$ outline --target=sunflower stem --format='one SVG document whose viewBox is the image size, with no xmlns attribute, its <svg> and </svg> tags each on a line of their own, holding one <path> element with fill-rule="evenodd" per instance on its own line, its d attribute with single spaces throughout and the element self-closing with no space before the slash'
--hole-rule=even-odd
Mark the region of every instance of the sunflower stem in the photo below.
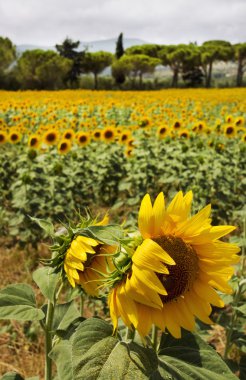
<svg viewBox="0 0 246 380">
<path fill-rule="evenodd" d="M 157 326 L 155 325 L 154 324 L 152 331 L 152 342 L 154 350 L 157 351 L 158 349 L 158 332 L 159 330 Z"/>
<path fill-rule="evenodd" d="M 135 328 L 133 328 L 131 329 L 127 327 L 126 332 L 125 339 L 128 340 L 134 340 L 135 334 Z"/>
<path fill-rule="evenodd" d="M 45 380 L 52 380 L 52 361 L 50 357 L 49 358 L 49 354 L 52 348 L 52 336 L 53 338 L 52 329 L 53 320 L 55 305 L 49 299 L 48 303 L 46 320 L 45 327 Z"/>
<path fill-rule="evenodd" d="M 82 294 L 80 296 L 80 313 L 83 318 L 84 308 L 84 298 Z"/>
</svg>

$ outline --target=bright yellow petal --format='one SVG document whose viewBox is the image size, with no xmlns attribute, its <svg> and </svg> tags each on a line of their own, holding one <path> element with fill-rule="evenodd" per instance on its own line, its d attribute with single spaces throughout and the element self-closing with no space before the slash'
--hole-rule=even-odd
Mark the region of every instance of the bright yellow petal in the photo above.
<svg viewBox="0 0 246 380">
<path fill-rule="evenodd" d="M 151 316 L 152 312 L 150 308 L 144 305 L 138 303 L 137 306 L 138 318 L 136 326 L 135 326 L 141 336 L 143 337 L 147 336 L 150 330 L 152 325 L 152 321 Z"/>
<path fill-rule="evenodd" d="M 164 305 L 163 310 L 163 315 L 164 323 L 167 328 L 172 336 L 176 338 L 176 339 L 180 339 L 181 337 L 181 330 L 180 326 L 176 321 L 176 317 L 173 312 L 172 310 L 168 305 Z"/>
<path fill-rule="evenodd" d="M 143 199 L 141 203 L 140 210 L 139 209 L 138 223 L 140 232 L 144 239 L 145 238 L 149 238 L 153 236 L 154 230 L 154 218 L 153 213 L 152 206 L 149 194 L 146 194 Z"/>
<path fill-rule="evenodd" d="M 190 291 L 184 294 L 184 300 L 188 309 L 189 309 L 191 313 L 197 317 L 203 322 L 207 324 L 211 324 L 213 323 L 209 317 L 210 314 L 212 309 L 208 302 L 203 300 L 192 291 Z"/>
<path fill-rule="evenodd" d="M 141 282 L 145 284 L 150 288 L 154 290 L 163 295 L 166 295 L 167 293 L 164 287 L 154 272 L 152 271 L 147 270 L 138 266 L 134 264 L 133 275 L 135 275 L 138 279 Z"/>
<path fill-rule="evenodd" d="M 104 226 L 108 224 L 109 222 L 109 217 L 107 213 L 106 213 L 103 219 L 99 222 L 94 225 L 99 226 Z"/>
<path fill-rule="evenodd" d="M 214 289 L 209 285 L 205 283 L 200 280 L 196 280 L 194 284 L 193 283 L 193 288 L 197 295 L 205 300 L 206 300 L 211 304 L 218 307 L 224 307 L 224 303 Z"/>
<path fill-rule="evenodd" d="M 145 239 L 141 245 L 140 244 L 139 248 L 134 254 L 132 258 L 133 262 L 138 264 L 141 265 L 141 260 L 146 260 L 150 261 L 153 257 L 153 259 L 158 259 L 166 264 L 171 265 L 175 265 L 175 262 L 167 252 L 158 244 L 154 241 L 150 239 Z M 157 273 L 158 272 L 158 268 L 156 268 Z"/>
<path fill-rule="evenodd" d="M 235 230 L 236 227 L 232 226 L 217 226 L 215 227 L 211 227 L 211 229 L 205 233 L 203 233 L 198 236 L 193 237 L 192 240 L 192 245 L 200 244 L 204 244 L 208 242 L 211 242 L 224 236 Z"/>
<path fill-rule="evenodd" d="M 156 237 L 161 236 L 162 232 L 162 228 L 165 218 L 165 206 L 164 195 L 162 191 L 157 197 L 155 201 L 153 206 L 154 224 L 154 236 L 152 237 Z"/>
<path fill-rule="evenodd" d="M 160 297 L 157 292 L 151 289 L 145 284 L 141 282 L 139 282 L 138 278 L 134 275 L 132 275 L 131 278 L 126 280 L 125 290 L 126 290 L 127 295 L 135 301 L 154 308 L 161 308 L 162 306 L 162 302 Z"/>
<path fill-rule="evenodd" d="M 157 257 L 152 254 L 152 251 L 146 251 L 142 249 L 143 243 L 142 245 L 138 247 L 134 254 L 132 258 L 133 263 L 141 267 L 141 266 L 146 269 L 150 269 L 151 270 L 159 273 L 168 274 L 169 272 L 166 266 L 161 262 L 159 258 L 155 258 Z M 165 251 L 163 251 L 164 253 L 165 255 Z"/>
<path fill-rule="evenodd" d="M 110 311 L 110 316 L 112 320 L 114 328 L 114 333 L 118 326 L 119 311 L 118 313 L 118 311 L 116 301 L 116 289 L 113 289 L 110 293 L 108 297 L 108 303 Z"/>
<path fill-rule="evenodd" d="M 208 205 L 200 211 L 195 215 L 186 221 L 180 224 L 176 231 L 176 234 L 185 238 L 186 241 L 192 241 L 192 245 L 193 243 L 193 239 L 191 238 L 195 235 L 199 234 L 204 228 L 208 229 L 208 218 L 211 212 L 211 205 Z"/>
</svg>

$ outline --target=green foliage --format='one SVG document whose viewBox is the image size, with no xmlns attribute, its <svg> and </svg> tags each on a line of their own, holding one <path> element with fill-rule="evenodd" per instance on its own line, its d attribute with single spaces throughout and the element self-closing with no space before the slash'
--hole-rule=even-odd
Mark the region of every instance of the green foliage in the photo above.
<svg viewBox="0 0 246 380">
<path fill-rule="evenodd" d="M 33 279 L 41 291 L 44 297 L 53 302 L 56 293 L 58 281 L 59 281 L 60 275 L 59 273 L 54 273 L 53 269 L 49 267 L 41 267 L 36 270 L 33 274 Z"/>
<path fill-rule="evenodd" d="M 237 377 L 233 375 L 227 366 L 214 349 L 207 345 L 198 335 L 186 332 L 183 330 L 181 339 L 174 339 L 171 335 L 163 334 L 162 337 L 159 350 L 159 370 L 160 374 L 164 379 L 168 374 L 172 376 L 171 378 L 177 380 L 188 380 L 192 379 L 197 380 L 235 380 Z"/>
<path fill-rule="evenodd" d="M 11 63 L 15 60 L 16 56 L 16 49 L 15 47 L 9 38 L 6 38 L 0 37 L 0 75 L 2 75 L 5 70 L 9 67 Z"/>
<path fill-rule="evenodd" d="M 43 51 L 36 49 L 38 50 L 25 51 L 19 59 L 16 70 L 17 70 L 17 76 L 24 89 L 25 88 L 34 89 L 34 88 L 41 89 L 56 89 L 64 87 L 64 81 L 68 73 L 71 68 L 71 62 L 69 59 L 61 57 L 56 53 L 52 51 Z"/>
<path fill-rule="evenodd" d="M 133 55 L 146 55 L 153 58 L 157 58 L 159 57 L 158 54 L 162 47 L 162 45 L 152 44 L 142 44 L 144 45 L 135 46 L 129 47 L 131 48 L 126 49 L 126 54 Z"/>
<path fill-rule="evenodd" d="M 79 51 L 77 50 L 79 46 L 80 42 L 79 41 L 73 42 L 70 38 L 66 38 L 61 45 L 57 44 L 56 48 L 59 54 L 63 57 L 69 59 L 72 63 L 72 65 L 69 71 L 66 76 L 67 83 L 72 85 L 73 86 L 77 84 L 78 80 L 79 77 L 82 72 L 82 68 L 85 54 L 85 51 Z"/>
<path fill-rule="evenodd" d="M 154 136 L 148 139 L 144 139 L 144 131 L 139 131 L 139 144 L 134 150 L 134 156 L 128 160 L 123 154 L 123 148 L 115 144 L 108 144 L 92 142 L 90 145 L 58 158 L 55 149 L 51 150 L 49 154 L 40 154 L 33 160 L 27 159 L 27 152 L 23 147 L 10 146 L 6 149 L 2 148 L 0 155 L 2 164 L 0 171 L 3 179 L 0 185 L 0 193 L 2 201 L 0 226 L 2 235 L 18 236 L 19 241 L 35 245 L 43 237 L 47 237 L 47 231 L 42 232 L 37 224 L 32 221 L 29 215 L 44 219 L 47 226 L 49 235 L 51 225 L 46 220 L 50 220 L 54 223 L 66 222 L 64 213 L 71 219 L 75 217 L 75 210 L 81 209 L 88 206 L 93 209 L 95 205 L 102 208 L 115 206 L 115 210 L 120 210 L 122 204 L 129 209 L 131 215 L 136 215 L 139 203 L 148 190 L 154 197 L 162 190 L 168 198 L 181 188 L 184 192 L 190 189 L 196 194 L 194 207 L 195 211 L 208 203 L 212 204 L 214 222 L 231 224 L 235 219 L 233 212 L 242 208 L 244 203 L 243 194 L 245 171 L 245 145 L 235 140 L 229 140 L 222 136 L 215 139 L 213 149 L 207 145 L 207 140 L 195 136 L 188 140 L 173 140 L 169 138 L 160 141 Z M 216 150 L 217 144 L 224 144 L 224 150 Z"/>
<path fill-rule="evenodd" d="M 179 380 L 186 379 L 202 379 L 213 380 L 217 379 L 230 380 L 236 379 L 227 366 L 214 350 L 205 343 L 199 336 L 183 331 L 183 335 L 180 340 L 174 339 L 169 335 L 163 334 L 160 347 L 158 354 L 151 348 L 145 347 L 138 343 L 122 339 L 119 335 L 112 336 L 112 327 L 103 320 L 93 318 L 82 322 L 73 334 L 66 339 L 61 340 L 53 349 L 50 356 L 56 363 L 59 375 L 59 379 L 82 379 L 98 380 L 115 379 L 169 379 Z"/>
<path fill-rule="evenodd" d="M 84 59 L 83 68 L 84 72 L 90 72 L 94 74 L 94 88 L 97 89 L 98 87 L 98 74 L 99 74 L 105 69 L 109 66 L 111 65 L 113 59 L 113 55 L 110 53 L 102 51 L 98 51 L 100 52 L 91 53 L 87 52 Z"/>
<path fill-rule="evenodd" d="M 23 284 L 16 284 L 14 285 L 10 285 L 0 291 L 0 319 L 6 319 L 25 320 L 29 321 L 40 320 L 44 318 L 44 314 L 41 310 L 36 307 L 36 302 L 34 293 L 32 289 L 29 285 Z"/>
</svg>

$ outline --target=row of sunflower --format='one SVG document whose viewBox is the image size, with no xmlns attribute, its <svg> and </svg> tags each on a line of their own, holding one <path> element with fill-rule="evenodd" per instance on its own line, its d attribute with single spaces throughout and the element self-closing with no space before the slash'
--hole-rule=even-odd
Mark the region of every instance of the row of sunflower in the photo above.
<svg viewBox="0 0 246 380">
<path fill-rule="evenodd" d="M 95 94 L 89 91 L 67 91 L 56 93 L 38 92 L 12 93 L 0 92 L 0 143 L 10 142 L 15 143 L 21 141 L 34 147 L 40 147 L 40 142 L 44 142 L 49 145 L 59 143 L 58 150 L 61 153 L 69 151 L 70 144 L 65 140 L 76 141 L 80 145 L 86 145 L 91 139 L 112 142 L 121 139 L 120 135 L 125 133 L 132 134 L 135 139 L 145 131 L 145 139 L 150 135 L 155 135 L 159 138 L 169 137 L 174 138 L 179 137 L 188 138 L 194 135 L 223 135 L 245 141 L 245 95 L 244 90 L 215 90 L 208 92 L 203 90 L 182 92 L 170 90 L 170 91 L 149 92 L 147 97 L 142 93 L 111 93 L 99 92 Z M 49 132 L 53 132 L 53 139 L 49 140 Z M 108 127 L 112 132 L 107 132 Z M 80 133 L 86 134 L 79 137 Z"/>
</svg>

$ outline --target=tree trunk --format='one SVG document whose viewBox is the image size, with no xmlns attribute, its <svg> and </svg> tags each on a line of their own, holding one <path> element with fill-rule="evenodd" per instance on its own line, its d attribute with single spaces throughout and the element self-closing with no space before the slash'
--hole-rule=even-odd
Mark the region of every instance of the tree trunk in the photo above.
<svg viewBox="0 0 246 380">
<path fill-rule="evenodd" d="M 139 86 L 141 90 L 142 88 L 142 75 L 143 75 L 141 71 L 139 74 Z"/>
<path fill-rule="evenodd" d="M 94 89 L 97 90 L 98 88 L 98 74 L 96 73 L 94 73 Z"/>
<path fill-rule="evenodd" d="M 241 87 L 242 86 L 243 74 L 243 61 L 240 59 L 238 59 L 237 75 L 236 82 L 237 87 Z"/>
<path fill-rule="evenodd" d="M 212 71 L 212 68 L 213 62 L 211 61 L 210 60 L 208 70 L 208 74 L 206 78 L 206 87 L 209 88 L 211 87 Z"/>
<path fill-rule="evenodd" d="M 179 71 L 178 69 L 174 69 L 173 73 L 172 84 L 171 86 L 174 88 L 176 88 L 178 85 L 178 79 Z"/>
</svg>

